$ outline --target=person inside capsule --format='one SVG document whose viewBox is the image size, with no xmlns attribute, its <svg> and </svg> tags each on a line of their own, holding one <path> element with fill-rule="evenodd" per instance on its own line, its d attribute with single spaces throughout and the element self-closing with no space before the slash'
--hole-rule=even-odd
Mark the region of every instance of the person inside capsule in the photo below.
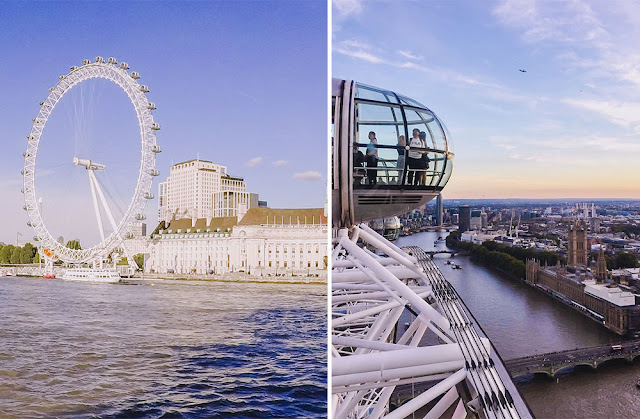
<svg viewBox="0 0 640 419">
<path fill-rule="evenodd" d="M 408 185 L 417 185 L 419 176 L 417 170 L 421 169 L 421 160 L 422 154 L 417 151 L 409 151 L 407 154 L 406 163 L 409 169 L 408 178 Z M 413 148 L 419 148 L 423 147 L 422 142 L 420 138 L 420 131 L 418 128 L 414 128 L 412 132 L 413 137 L 410 139 L 409 146 Z"/>
<path fill-rule="evenodd" d="M 426 172 L 429 166 L 430 159 L 428 158 L 428 154 L 425 152 L 421 153 L 420 166 L 421 171 L 417 175 L 419 179 L 417 183 L 419 185 L 426 185 Z M 426 138 L 426 132 L 420 131 L 419 138 L 421 143 L 420 147 L 425 148 L 427 147 Z"/>
<path fill-rule="evenodd" d="M 366 155 L 366 167 L 375 168 L 371 170 L 367 169 L 367 174 L 369 185 L 376 185 L 377 183 L 378 150 L 376 135 L 375 131 L 370 131 L 368 135 L 370 141 L 367 146 Z"/>
</svg>

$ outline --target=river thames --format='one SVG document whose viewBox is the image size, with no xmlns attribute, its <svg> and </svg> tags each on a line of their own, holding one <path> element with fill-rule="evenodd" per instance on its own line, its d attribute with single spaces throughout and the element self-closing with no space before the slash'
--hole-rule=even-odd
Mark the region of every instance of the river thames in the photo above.
<svg viewBox="0 0 640 419">
<path fill-rule="evenodd" d="M 134 285 L 79 283 L 33 278 L 0 278 L 0 416 L 147 417 L 325 417 L 327 410 L 327 311 L 326 285 L 231 283 L 178 281 L 146 281 Z"/>
<path fill-rule="evenodd" d="M 594 346 L 621 341 L 620 337 L 574 310 L 516 280 L 510 279 L 470 261 L 469 257 L 457 256 L 452 259 L 463 268 L 457 271 L 445 264 L 445 260 L 436 256 L 434 260 L 449 282 L 453 285 L 493 343 L 504 360 L 563 350 Z M 581 367 L 565 374 L 561 373 L 556 380 L 543 376 L 527 376 L 514 380 L 522 395 L 537 418 L 640 418 L 640 389 L 636 388 L 636 381 L 640 375 L 640 358 L 632 364 L 622 361 L 612 361 L 601 366 L 596 370 Z M 412 236 L 402 237 L 394 243 L 400 247 L 412 245 L 419 246 L 426 250 L 445 249 L 445 242 L 433 243 L 439 236 L 446 237 L 446 232 L 424 232 Z"/>
</svg>

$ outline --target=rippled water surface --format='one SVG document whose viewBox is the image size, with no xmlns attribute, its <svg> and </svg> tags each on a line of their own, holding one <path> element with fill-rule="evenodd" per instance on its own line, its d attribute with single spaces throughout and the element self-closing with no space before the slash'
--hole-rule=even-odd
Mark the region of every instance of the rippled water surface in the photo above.
<svg viewBox="0 0 640 419">
<path fill-rule="evenodd" d="M 159 281 L 133 285 L 79 283 L 31 278 L 0 278 L 0 415 L 18 416 L 197 417 L 203 416 L 268 417 L 326 417 L 326 285 L 259 284 Z"/>
</svg>

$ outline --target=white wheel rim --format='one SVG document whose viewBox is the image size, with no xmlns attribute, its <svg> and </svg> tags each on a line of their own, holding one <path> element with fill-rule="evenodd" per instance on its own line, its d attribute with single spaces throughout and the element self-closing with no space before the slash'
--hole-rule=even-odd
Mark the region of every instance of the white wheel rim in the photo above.
<svg viewBox="0 0 640 419">
<path fill-rule="evenodd" d="M 69 73 L 61 78 L 55 87 L 51 88 L 48 96 L 42 103 L 28 138 L 23 175 L 23 191 L 25 198 L 25 206 L 29 219 L 29 224 L 34 230 L 41 249 L 48 249 L 61 260 L 71 263 L 82 263 L 101 257 L 105 257 L 119 245 L 122 238 L 130 232 L 138 214 L 143 214 L 147 199 L 150 194 L 155 171 L 156 135 L 153 127 L 154 121 L 150 104 L 140 84 L 124 69 L 114 64 L 102 62 L 95 62 L 75 68 Z M 36 158 L 41 137 L 48 119 L 56 105 L 69 90 L 81 82 L 97 78 L 103 78 L 111 81 L 124 90 L 134 107 L 138 119 L 141 141 L 141 160 L 136 187 L 128 207 L 117 228 L 105 240 L 90 248 L 79 250 L 70 249 L 56 241 L 46 228 L 41 215 L 37 200 L 35 186 Z"/>
</svg>

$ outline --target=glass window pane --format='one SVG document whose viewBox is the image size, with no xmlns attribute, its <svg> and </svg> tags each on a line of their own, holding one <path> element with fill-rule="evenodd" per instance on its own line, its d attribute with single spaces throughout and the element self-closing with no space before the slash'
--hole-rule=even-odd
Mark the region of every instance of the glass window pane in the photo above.
<svg viewBox="0 0 640 419">
<path fill-rule="evenodd" d="M 354 182 L 359 185 L 398 184 L 401 178 L 401 171 L 404 166 L 404 147 L 406 143 L 402 113 L 400 107 L 357 103 L 357 137 L 356 153 L 354 157 Z M 361 167 L 367 167 L 363 171 Z"/>
<path fill-rule="evenodd" d="M 398 102 L 394 94 L 391 92 L 380 89 L 378 89 L 368 86 L 357 84 L 355 94 L 355 98 L 391 103 L 398 103 Z"/>
<path fill-rule="evenodd" d="M 405 105 L 423 108 L 427 109 L 426 106 L 425 106 L 418 102 L 414 100 L 407 97 L 398 95 L 399 99 L 400 97 L 400 102 Z"/>
</svg>

